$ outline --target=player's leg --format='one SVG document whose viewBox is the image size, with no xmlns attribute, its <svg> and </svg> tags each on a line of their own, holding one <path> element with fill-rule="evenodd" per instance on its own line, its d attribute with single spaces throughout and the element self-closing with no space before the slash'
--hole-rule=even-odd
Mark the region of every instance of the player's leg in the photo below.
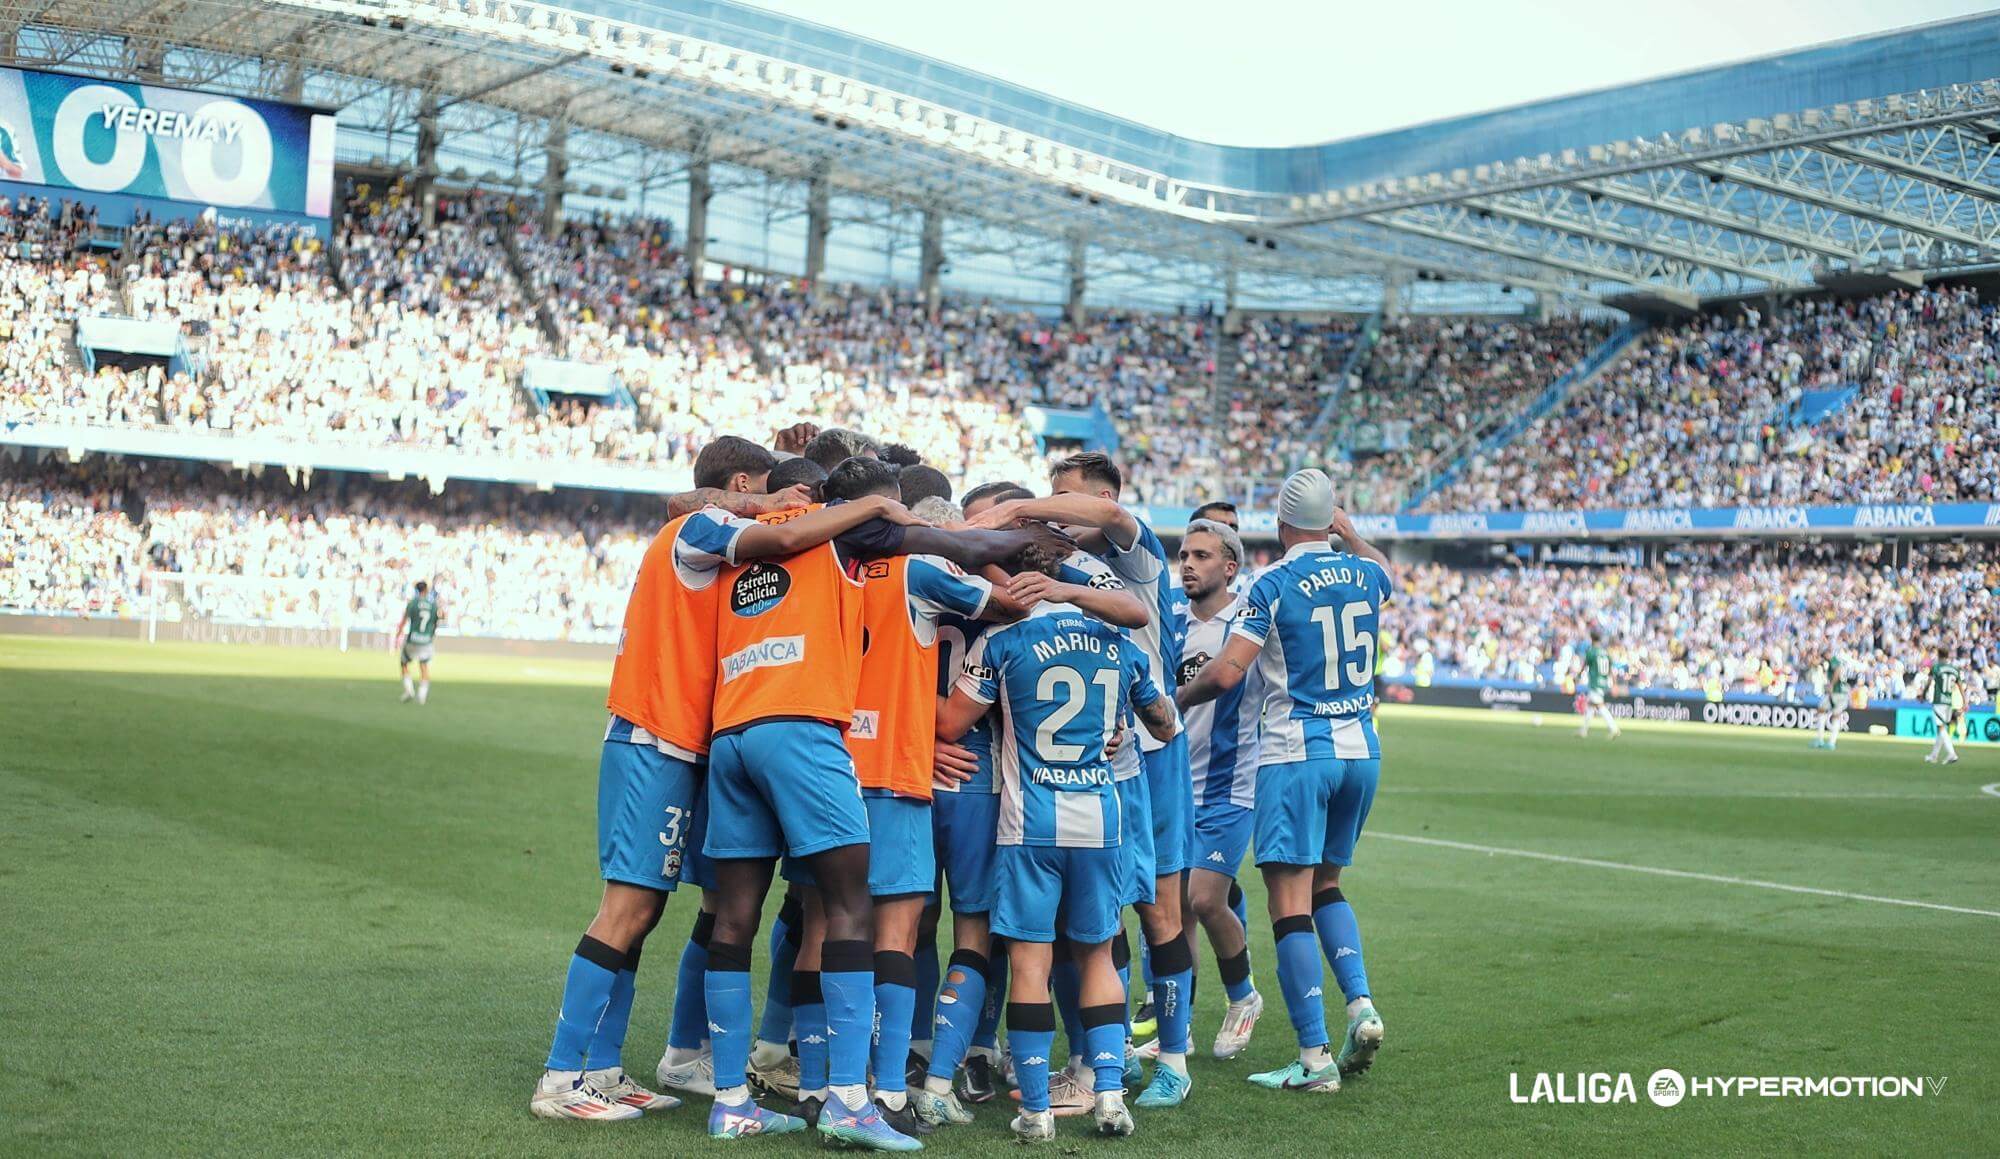
<svg viewBox="0 0 2000 1159">
<path fill-rule="evenodd" d="M 1050 1066 L 1055 1030 L 1055 1013 L 1049 998 L 1049 977 L 1052 942 L 1027 940 L 1017 937 L 1010 939 L 1010 986 L 1006 1020 L 1010 1044 L 1014 1051 L 1017 1080 L 1021 1096 L 1021 1111 L 1010 1127 L 1023 1140 L 1037 1141 L 1054 1137 L 1054 1118 L 1050 1102 Z"/>
<path fill-rule="evenodd" d="M 1602 698 L 1597 706 L 1604 719 L 1609 737 L 1614 739 L 1619 736 L 1621 730 L 1612 712 L 1608 698 Z"/>
<path fill-rule="evenodd" d="M 826 929 L 821 955 L 821 981 L 829 1028 L 829 1093 L 817 1125 L 821 1133 L 834 1142 L 881 1150 L 917 1150 L 922 1143 L 888 1125 L 868 1093 L 868 1072 L 876 1012 L 873 937 L 873 906 L 868 884 L 869 845 L 857 843 L 824 850 L 808 857 L 824 905 Z M 895 1079 L 902 1079 L 899 1061 Z"/>
<path fill-rule="evenodd" d="M 1125 993 L 1112 961 L 1111 937 L 1122 929 L 1122 862 L 1115 849 L 1078 848 L 1057 850 L 1063 866 L 1063 909 L 1061 933 L 1068 939 L 1079 973 L 1084 1052 L 1091 1078 L 1093 1120 L 1100 1135 L 1126 1136 L 1134 1133 L 1133 1119 L 1124 1102 L 1125 1042 Z M 1183 1082 L 1173 1103 L 1184 1101 L 1189 1087 Z M 1158 1095 L 1158 1084 L 1147 1093 Z"/>
<path fill-rule="evenodd" d="M 936 877 L 931 810 L 928 801 L 871 792 L 864 798 L 871 840 L 868 871 L 873 905 L 874 992 L 876 1013 L 871 1058 L 876 1101 L 889 1124 L 906 1135 L 926 1135 L 932 1130 L 908 1106 L 908 1074 L 913 1010 L 917 1003 L 917 975 L 914 957 L 919 923 Z"/>
<path fill-rule="evenodd" d="M 1933 752 L 1944 763 L 1955 763 L 1958 759 L 1952 735 L 1956 724 L 1955 713 L 1950 709 L 1934 707 L 1935 737 Z"/>
<path fill-rule="evenodd" d="M 934 1051 L 935 1004 L 940 985 L 942 968 L 937 941 L 941 910 L 937 895 L 934 891 L 926 903 L 919 919 L 913 956 L 916 968 L 917 996 L 910 1022 L 909 1086 L 921 1087 Z"/>
<path fill-rule="evenodd" d="M 600 869 L 605 885 L 599 909 L 572 956 L 548 1061 L 530 1106 L 536 1115 L 554 1118 L 629 1117 L 607 1113 L 600 1101 L 640 1111 L 677 1106 L 677 1100 L 644 1090 L 625 1077 L 621 1059 L 635 988 L 636 971 L 644 939 L 658 921 L 668 894 L 676 888 L 702 778 L 700 767 L 630 740 L 630 725 L 614 717 L 601 749 L 597 807 Z"/>
<path fill-rule="evenodd" d="M 1323 859 L 1315 874 L 1313 905 L 1314 924 L 1324 952 L 1347 1004 L 1347 1029 L 1336 1059 L 1343 1077 L 1366 1072 L 1383 1040 L 1383 1025 L 1371 998 L 1358 922 L 1340 886 L 1342 868 L 1351 864 L 1355 846 L 1370 809 L 1380 773 L 1379 759 L 1337 762 L 1338 780 L 1331 796 Z"/>
<path fill-rule="evenodd" d="M 816 887 L 800 886 L 795 887 L 802 903 L 802 925 L 800 947 L 794 963 L 793 980 L 794 1021 L 798 1040 L 800 1075 L 800 1095 L 794 1113 L 810 1124 L 816 1123 L 827 1096 L 829 1068 L 828 1024 L 822 980 L 822 952 L 825 940 L 825 911 Z"/>
<path fill-rule="evenodd" d="M 399 670 L 402 687 L 401 701 L 408 702 L 415 700 L 416 691 L 409 670 L 412 659 L 409 647 L 406 643 L 399 654 Z"/>
<path fill-rule="evenodd" d="M 935 1041 L 917 1104 L 919 1115 L 934 1125 L 970 1122 L 972 1117 L 955 1096 L 952 1085 L 955 1072 L 967 1058 L 986 1007 L 988 976 L 991 972 L 991 939 L 986 913 L 954 914 L 953 931 L 954 949 L 946 968 L 934 1006 Z"/>
<path fill-rule="evenodd" d="M 1152 1081 L 1136 1102 L 1139 1107 L 1171 1106 L 1180 1102 L 1188 1085 L 1187 1054 L 1190 1050 L 1191 994 L 1194 961 L 1191 942 L 1182 921 L 1182 872 L 1156 878 L 1154 903 L 1137 907 L 1150 956 L 1146 958 L 1147 982 L 1154 995 L 1159 1025 L 1160 1048 Z"/>
<path fill-rule="evenodd" d="M 752 1100 L 746 1079 L 752 1034 L 751 955 L 778 854 L 784 850 L 784 834 L 762 775 L 783 753 L 781 725 L 765 723 L 715 738 L 710 758 L 704 850 L 716 882 L 716 911 L 704 983 L 716 1092 L 709 1119 L 710 1136 L 725 1138 L 803 1130 L 802 1120 L 765 1110 Z"/>
<path fill-rule="evenodd" d="M 1263 999 L 1254 987 L 1244 914 L 1246 902 L 1235 875 L 1247 850 L 1253 822 L 1251 809 L 1226 803 L 1197 811 L 1195 866 L 1189 875 L 1190 910 L 1204 930 L 1215 955 L 1227 1002 L 1222 1023 L 1212 1048 L 1216 1058 L 1230 1058 L 1245 1049 L 1262 1011 Z"/>
<path fill-rule="evenodd" d="M 1577 710 L 1580 720 L 1578 733 L 1580 737 L 1588 738 L 1592 712 L 1592 707 L 1588 691 L 1578 691 L 1573 706 Z"/>
<path fill-rule="evenodd" d="M 760 1094 L 795 1102 L 800 1097 L 798 1063 L 792 1053 L 794 1011 L 792 994 L 803 921 L 802 906 L 797 890 L 788 890 L 777 916 L 773 919 L 769 939 L 769 970 L 764 1007 L 760 1017 L 758 1033 L 752 1046 L 749 1079 Z"/>
<path fill-rule="evenodd" d="M 1257 773 L 1255 815 L 1255 857 L 1264 877 L 1275 942 L 1277 975 L 1298 1045 L 1298 1059 L 1284 1067 L 1250 1076 L 1250 1082 L 1269 1088 L 1324 1092 L 1338 1091 L 1339 1073 L 1329 1046 L 1323 999 L 1323 958 L 1310 913 L 1315 868 L 1322 862 L 1327 826 L 1327 801 L 1332 792 L 1323 760 L 1261 766 Z"/>
<path fill-rule="evenodd" d="M 713 1097 L 714 1091 L 712 1059 L 709 1045 L 705 982 L 709 947 L 714 933 L 716 899 L 713 889 L 703 889 L 699 913 L 681 952 L 666 1048 L 655 1073 L 660 1085 L 689 1094 Z"/>
<path fill-rule="evenodd" d="M 426 703 L 431 682 L 430 673 L 429 649 L 427 648 L 420 654 L 419 665 L 419 681 L 417 687 L 417 701 L 420 705 Z"/>
</svg>

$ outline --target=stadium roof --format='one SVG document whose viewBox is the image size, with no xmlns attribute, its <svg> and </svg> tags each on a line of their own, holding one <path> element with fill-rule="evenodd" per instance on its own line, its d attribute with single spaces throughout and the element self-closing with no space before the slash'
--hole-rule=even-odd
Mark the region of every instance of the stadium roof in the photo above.
<svg viewBox="0 0 2000 1159">
<path fill-rule="evenodd" d="M 1238 148 L 1185 140 L 868 40 L 717 0 L 654 3 L 500 0 L 0 0 L 0 60 L 342 107 L 344 160 L 370 138 L 405 156 L 426 91 L 460 131 L 479 127 L 514 174 L 543 147 L 547 120 L 564 118 L 570 174 L 603 174 L 597 192 L 631 178 L 669 180 L 691 150 L 774 176 L 784 190 L 822 173 L 846 198 L 840 211 L 896 233 L 896 218 L 933 207 L 948 215 L 952 256 L 998 255 L 1057 277 L 1083 238 L 1092 279 L 1179 286 L 1189 297 L 1222 298 L 1229 284 L 1244 303 L 1370 309 L 1393 282 L 1406 300 L 1498 305 L 1501 285 L 1580 305 L 1636 293 L 1674 302 L 1801 289 L 1861 276 L 1910 276 L 1987 266 L 2000 243 L 2000 14 L 1972 17 L 1357 139 L 1286 149 Z"/>
</svg>

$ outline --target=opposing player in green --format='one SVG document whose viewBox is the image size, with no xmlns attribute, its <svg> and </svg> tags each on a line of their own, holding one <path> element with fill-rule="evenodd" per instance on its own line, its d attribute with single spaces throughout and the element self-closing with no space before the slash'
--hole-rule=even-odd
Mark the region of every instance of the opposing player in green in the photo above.
<svg viewBox="0 0 2000 1159">
<path fill-rule="evenodd" d="M 1581 717 L 1579 736 L 1588 738 L 1592 715 L 1601 716 L 1607 728 L 1609 736 L 1614 739 L 1619 736 L 1620 730 L 1608 704 L 1612 672 L 1612 659 L 1609 651 L 1602 646 L 1596 633 L 1592 633 L 1583 655 L 1583 672 L 1586 686 L 1578 694 L 1578 710 Z"/>
<path fill-rule="evenodd" d="M 403 702 L 414 701 L 421 705 L 426 703 L 430 686 L 430 663 L 433 657 L 435 633 L 440 619 L 439 603 L 426 581 L 418 581 L 398 623 L 396 641 L 399 648 Z M 413 661 L 419 666 L 419 680 L 413 684 L 410 674 L 410 666 Z"/>
<path fill-rule="evenodd" d="M 1930 667 L 1928 681 L 1928 698 L 1932 706 L 1935 732 L 1933 747 L 1925 759 L 1927 763 L 1953 764 L 1959 760 L 1951 735 L 1958 725 L 1962 713 L 1964 700 L 1964 681 L 1960 668 L 1940 651 L 1934 651 L 1935 658 Z"/>
<path fill-rule="evenodd" d="M 1851 695 L 1856 676 L 1855 666 L 1839 650 L 1828 653 L 1819 666 L 1821 694 L 1819 721 L 1810 747 L 1831 750 L 1836 748 L 1839 734 L 1843 731 L 1848 718 Z"/>
</svg>

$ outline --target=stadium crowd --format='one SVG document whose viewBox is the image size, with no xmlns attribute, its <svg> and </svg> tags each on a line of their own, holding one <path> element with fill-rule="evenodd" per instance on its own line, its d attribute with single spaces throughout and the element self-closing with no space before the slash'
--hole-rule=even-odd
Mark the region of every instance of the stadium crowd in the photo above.
<svg viewBox="0 0 2000 1159">
<path fill-rule="evenodd" d="M 1792 303 L 1768 319 L 1752 308 L 1737 316 L 1713 315 L 1649 334 L 1618 363 L 1499 451 L 1471 462 L 1462 478 L 1428 498 L 1426 511 L 1606 507 L 1680 507 L 1986 500 L 2000 493 L 2000 367 L 1994 351 L 2000 313 L 1968 287 L 1932 286 L 1855 301 L 1828 299 Z M 1798 423 L 1808 393 L 1852 387 L 1853 399 L 1809 427 Z"/>
<path fill-rule="evenodd" d="M 1578 679 L 1584 646 L 1595 636 L 1620 664 L 1620 682 L 1634 688 L 1764 694 L 1810 701 L 1809 670 L 1831 652 L 1846 656 L 1862 674 L 1861 690 L 1874 700 L 1909 695 L 1935 644 L 1995 676 L 1986 687 L 2000 686 L 2000 657 L 1990 626 L 2000 621 L 2000 549 L 1992 545 L 1916 544 L 1907 566 L 1892 566 L 1883 544 L 1688 545 L 1676 547 L 1660 566 L 1595 568 L 1548 564 L 1466 569 L 1427 564 L 1404 569 L 1393 642 L 1385 644 L 1383 674 L 1428 681 L 1445 675 L 1557 685 Z"/>
</svg>

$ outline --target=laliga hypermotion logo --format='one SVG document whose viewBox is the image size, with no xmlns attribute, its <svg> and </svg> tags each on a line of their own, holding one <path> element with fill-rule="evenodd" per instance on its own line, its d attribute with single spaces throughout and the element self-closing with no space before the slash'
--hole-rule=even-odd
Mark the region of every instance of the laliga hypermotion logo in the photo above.
<svg viewBox="0 0 2000 1159">
<path fill-rule="evenodd" d="M 1948 1078 L 1937 1076 L 1851 1075 L 1684 1075 L 1671 1067 L 1652 1071 L 1641 1088 L 1627 1072 L 1537 1073 L 1525 1082 L 1521 1073 L 1510 1074 L 1510 1101 L 1519 1104 L 1589 1104 L 1638 1103 L 1641 1089 L 1648 1101 L 1661 1108 L 1675 1107 L 1688 1098 L 1876 1098 L 1935 1097 L 1943 1092 Z"/>
</svg>

